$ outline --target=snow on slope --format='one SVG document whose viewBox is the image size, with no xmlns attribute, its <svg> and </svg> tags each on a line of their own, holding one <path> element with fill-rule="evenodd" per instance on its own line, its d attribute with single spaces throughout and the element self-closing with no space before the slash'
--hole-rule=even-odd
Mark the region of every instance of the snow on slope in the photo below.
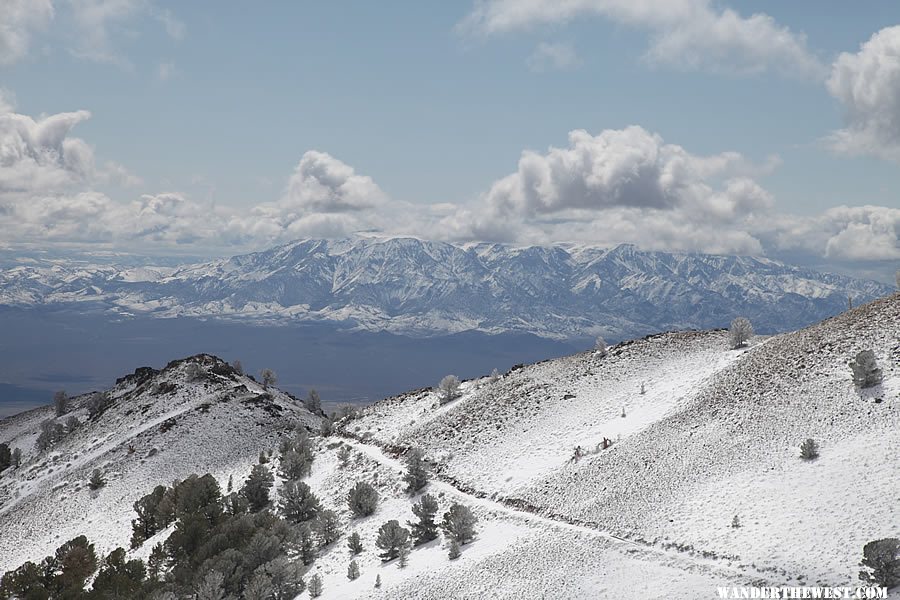
<svg viewBox="0 0 900 600">
<path fill-rule="evenodd" d="M 267 393 L 255 381 L 235 373 L 225 362 L 205 354 L 168 364 L 160 373 L 146 368 L 120 380 L 110 393 L 113 403 L 98 419 L 88 419 L 88 394 L 72 400 L 73 411 L 57 420 L 61 423 L 73 415 L 81 421 L 81 426 L 47 451 L 39 452 L 35 446 L 41 422 L 56 418 L 52 407 L 40 408 L 0 421 L 0 440 L 24 451 L 22 468 L 6 471 L 0 479 L 0 572 L 49 554 L 62 542 L 86 533 L 104 554 L 119 545 L 127 547 L 131 531 L 132 503 L 155 487 L 194 474 L 213 473 L 224 489 L 230 474 L 237 481 L 243 480 L 261 451 L 275 448 L 279 439 L 299 423 L 315 427 L 320 419 L 302 408 L 300 402 L 272 388 Z M 88 489 L 87 482 L 93 469 L 100 469 L 109 483 L 95 492 Z M 201 365 L 205 375 L 190 382 L 185 369 L 192 363 Z"/>
<path fill-rule="evenodd" d="M 466 383 L 462 398 L 437 410 L 434 392 L 423 390 L 383 401 L 369 408 L 349 433 L 386 448 L 421 446 L 443 478 L 472 493 L 597 528 L 660 548 L 680 548 L 719 557 L 733 557 L 735 563 L 799 581 L 854 584 L 862 547 L 869 540 L 900 535 L 900 340 L 900 295 L 895 294 L 801 331 L 755 342 L 749 350 L 728 351 L 724 332 L 662 334 L 611 348 L 608 357 L 587 353 L 518 369 L 492 384 L 486 379 Z M 883 385 L 862 392 L 853 388 L 847 363 L 857 351 L 873 348 L 886 374 Z M 809 436 L 820 442 L 822 456 L 813 462 L 799 459 L 798 445 Z M 594 450 L 603 437 L 616 440 L 611 448 Z M 571 460 L 577 444 L 587 452 L 578 461 Z M 735 513 L 743 527 L 730 528 Z M 640 395 L 640 382 L 646 382 L 646 394 Z"/>
</svg>

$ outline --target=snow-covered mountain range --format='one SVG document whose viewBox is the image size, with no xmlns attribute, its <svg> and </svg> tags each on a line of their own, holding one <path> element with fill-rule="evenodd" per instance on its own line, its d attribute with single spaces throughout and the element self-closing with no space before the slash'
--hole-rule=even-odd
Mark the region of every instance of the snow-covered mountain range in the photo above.
<svg viewBox="0 0 900 600">
<path fill-rule="evenodd" d="M 556 339 L 577 339 L 599 335 L 621 339 L 663 330 L 723 327 L 738 314 L 750 318 L 760 333 L 792 330 L 845 310 L 849 296 L 858 304 L 891 292 L 887 285 L 808 270 L 764 258 L 648 252 L 627 244 L 610 249 L 586 247 L 514 247 L 496 244 L 455 245 L 408 238 L 377 239 L 360 237 L 346 240 L 303 240 L 252 254 L 179 267 L 121 267 L 61 261 L 28 261 L 0 270 L 0 305 L 98 311 L 159 317 L 196 316 L 266 322 L 336 322 L 343 327 L 426 337 L 469 330 L 488 332 L 525 331 Z"/>
<path fill-rule="evenodd" d="M 456 398 L 444 403 L 436 390 L 422 389 L 386 399 L 336 423 L 332 435 L 317 435 L 320 418 L 272 387 L 267 390 L 214 357 L 202 355 L 171 363 L 162 370 L 140 369 L 109 391 L 104 411 L 89 416 L 90 395 L 74 399 L 66 416 L 56 417 L 51 406 L 0 421 L 0 441 L 23 451 L 21 465 L 0 475 L 0 572 L 46 555 L 75 535 L 86 534 L 103 555 L 129 542 L 134 502 L 156 486 L 193 473 L 211 473 L 222 490 L 245 481 L 260 453 L 272 450 L 297 423 L 314 431 L 313 469 L 303 479 L 325 507 L 337 513 L 342 537 L 319 549 L 315 561 L 301 569 L 307 583 L 317 574 L 327 598 L 463 599 L 489 596 L 493 598 L 713 598 L 721 586 L 857 585 L 862 547 L 871 540 L 900 537 L 897 496 L 900 473 L 900 294 L 893 294 L 797 332 L 751 339 L 748 348 L 732 350 L 723 331 L 667 333 L 514 369 L 505 374 L 464 381 Z M 455 501 L 469 507 L 478 518 L 475 537 L 456 560 L 449 560 L 443 537 L 412 549 L 406 568 L 379 559 L 374 543 L 377 530 L 387 520 L 414 521 L 411 505 L 426 491 L 437 499 L 440 515 Z M 860 350 L 873 350 L 884 380 L 868 390 L 855 387 L 847 363 Z M 403 461 L 413 447 L 423 450 L 431 472 L 426 487 L 412 497 L 405 489 Z M 373 485 L 380 497 L 374 515 L 359 518 L 348 510 L 347 493 L 360 480 Z M 34 445 L 42 423 L 65 423 L 71 416 L 79 423 L 49 450 Z M 173 525 L 128 552 L 130 557 L 146 559 L 151 548 L 178 529 Z M 803 460 L 798 447 L 809 437 L 819 443 L 819 458 Z M 86 483 L 93 469 L 101 470 L 108 482 L 93 492 Z M 364 550 L 354 557 L 347 550 L 347 537 L 358 533 Z M 272 510 L 279 511 L 283 500 L 280 476 L 272 492 Z M 267 461 L 277 474 L 284 467 L 278 449 Z M 360 577 L 347 577 L 349 560 L 356 560 Z"/>
</svg>

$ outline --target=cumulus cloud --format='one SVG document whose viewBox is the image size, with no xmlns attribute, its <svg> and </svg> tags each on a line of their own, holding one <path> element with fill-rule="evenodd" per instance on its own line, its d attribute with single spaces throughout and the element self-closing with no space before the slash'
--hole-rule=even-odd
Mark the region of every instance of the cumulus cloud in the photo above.
<svg viewBox="0 0 900 600">
<path fill-rule="evenodd" d="M 541 42 L 527 60 L 526 64 L 530 70 L 537 72 L 542 72 L 554 70 L 568 70 L 579 66 L 581 62 L 573 45 L 569 43 L 553 43 Z"/>
<path fill-rule="evenodd" d="M 462 33 L 486 35 L 535 29 L 539 26 L 564 24 L 584 15 L 595 15 L 632 27 L 646 30 L 651 34 L 650 46 L 645 57 L 651 63 L 684 69 L 750 73 L 770 71 L 813 78 L 824 78 L 824 67 L 807 46 L 805 36 L 778 24 L 769 15 L 758 13 L 745 18 L 732 9 L 716 7 L 710 0 L 533 0 L 526 2 L 515 0 L 479 0 L 469 14 L 457 27 Z"/>
<path fill-rule="evenodd" d="M 0 14 L 0 65 L 10 65 L 18 61 L 27 55 L 33 33 L 45 29 L 54 16 L 54 10 L 51 0 L 4 0 Z"/>
<path fill-rule="evenodd" d="M 841 153 L 870 155 L 900 162 L 900 25 L 880 30 L 863 44 L 857 53 L 842 53 L 833 64 L 831 75 L 827 82 L 828 91 L 844 106 L 846 128 L 833 132 L 828 141 L 832 148 Z"/>
</svg>

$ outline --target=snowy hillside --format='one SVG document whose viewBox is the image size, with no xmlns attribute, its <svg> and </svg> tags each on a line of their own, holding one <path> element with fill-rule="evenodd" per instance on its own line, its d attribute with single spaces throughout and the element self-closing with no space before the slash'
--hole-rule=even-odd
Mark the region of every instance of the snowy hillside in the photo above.
<svg viewBox="0 0 900 600">
<path fill-rule="evenodd" d="M 0 306 L 112 311 L 118 314 L 146 314 L 157 317 L 202 316 L 270 322 L 299 321 L 337 322 L 351 328 L 426 336 L 473 330 L 489 332 L 525 331 L 552 338 L 585 338 L 601 334 L 621 340 L 663 330 L 722 327 L 738 314 L 751 318 L 762 333 L 795 329 L 845 310 L 849 295 L 858 304 L 890 292 L 886 285 L 797 268 L 764 258 L 645 252 L 627 244 L 611 249 L 584 247 L 514 247 L 496 244 L 455 245 L 404 238 L 385 239 L 355 238 L 346 240 L 306 240 L 283 245 L 267 251 L 178 268 L 132 268 L 30 261 L 0 271 Z"/>
<path fill-rule="evenodd" d="M 856 585 L 862 548 L 870 540 L 900 536 L 900 409 L 900 295 L 894 294 L 797 332 L 753 339 L 746 349 L 730 350 L 725 331 L 665 333 L 615 345 L 605 354 L 595 351 L 516 368 L 503 375 L 463 382 L 458 397 L 442 405 L 437 391 L 426 388 L 383 400 L 337 422 L 331 435 L 314 435 L 311 472 L 303 478 L 326 509 L 335 511 L 342 534 L 337 541 L 322 546 L 302 575 L 308 584 L 317 575 L 323 584 L 322 598 L 462 599 L 473 598 L 714 598 L 716 586 L 767 585 Z M 213 474 L 224 491 L 230 475 L 238 488 L 263 450 L 273 449 L 295 420 L 314 427 L 319 420 L 275 389 L 264 390 L 210 356 L 174 363 L 159 373 L 140 371 L 117 384 L 110 409 L 90 423 L 84 416 L 86 398 L 78 398 L 75 414 L 85 423 L 46 454 L 32 450 L 39 423 L 52 414 L 46 408 L 0 422 L 0 440 L 27 449 L 23 466 L 0 477 L 0 555 L 5 569 L 46 554 L 78 533 L 86 533 L 106 552 L 128 542 L 132 502 L 155 486 L 191 472 Z M 415 521 L 411 506 L 425 492 L 437 498 L 439 518 L 455 502 L 469 507 L 478 519 L 475 538 L 451 561 L 445 535 L 412 549 L 407 567 L 377 557 L 376 532 L 388 520 Z M 861 391 L 852 384 L 848 361 L 865 348 L 873 350 L 884 375 L 883 383 Z M 415 496 L 405 491 L 405 462 L 413 447 L 424 450 L 431 481 Z M 353 516 L 347 502 L 347 493 L 361 480 L 371 484 L 380 498 L 371 516 Z M 283 461 L 277 449 L 271 461 L 276 477 L 271 508 L 282 510 Z M 100 468 L 110 477 L 107 486 L 91 493 L 84 485 L 92 468 Z M 798 445 L 809 437 L 819 442 L 820 457 L 803 461 Z M 346 542 L 353 532 L 360 536 L 363 552 L 351 556 Z M 201 362 L 207 377 L 191 377 L 189 363 Z M 145 559 L 156 537 L 132 552 Z M 348 578 L 350 559 L 357 561 L 360 577 Z"/>
<path fill-rule="evenodd" d="M 0 421 L 0 441 L 23 451 L 23 464 L 0 475 L 0 572 L 26 561 L 39 559 L 51 552 L 62 542 L 84 533 L 107 551 L 118 545 L 126 545 L 131 534 L 132 503 L 158 484 L 168 484 L 191 474 L 211 472 L 225 482 L 230 474 L 242 479 L 261 451 L 273 450 L 281 437 L 299 422 L 317 428 L 320 417 L 310 414 L 299 401 L 271 388 L 267 391 L 214 356 L 203 355 L 173 362 L 159 372 L 145 368 L 121 379 L 108 395 L 108 408 L 93 418 L 88 417 L 89 394 L 70 400 L 72 411 L 56 419 L 53 407 L 39 408 Z M 80 424 L 47 450 L 41 451 L 35 446 L 43 421 L 65 424 L 73 416 Z M 108 483 L 97 491 L 88 490 L 88 481 L 94 469 L 99 469 Z M 190 365 L 200 365 L 200 376 L 189 376 Z"/>
</svg>

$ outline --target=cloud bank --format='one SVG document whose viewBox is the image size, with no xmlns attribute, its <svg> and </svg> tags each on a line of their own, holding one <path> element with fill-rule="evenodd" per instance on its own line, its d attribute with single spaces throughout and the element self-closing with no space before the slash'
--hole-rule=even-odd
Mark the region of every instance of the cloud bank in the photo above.
<svg viewBox="0 0 900 600">
<path fill-rule="evenodd" d="M 0 103 L 0 244 L 105 244 L 125 249 L 200 252 L 224 252 L 260 247 L 303 237 L 342 237 L 365 231 L 393 235 L 411 235 L 454 242 L 479 241 L 530 243 L 578 242 L 605 246 L 629 241 L 649 249 L 734 254 L 767 254 L 796 250 L 835 261 L 887 261 L 900 259 L 900 209 L 877 206 L 838 206 L 813 216 L 785 215 L 758 179 L 780 165 L 776 157 L 757 165 L 735 151 L 700 156 L 637 125 L 593 134 L 583 130 L 570 131 L 566 146 L 522 152 L 515 171 L 497 179 L 482 195 L 469 203 L 428 205 L 405 202 L 390 197 L 373 179 L 327 153 L 310 150 L 303 155 L 277 198 L 246 209 L 218 206 L 175 190 L 139 191 L 145 184 L 123 167 L 110 162 L 98 165 L 92 147 L 73 133 L 91 115 L 82 110 L 34 118 L 14 112 L 9 100 Z M 108 186 L 116 192 L 99 191 Z"/>
<path fill-rule="evenodd" d="M 541 26 L 563 25 L 584 16 L 598 16 L 619 24 L 648 31 L 650 45 L 644 57 L 651 64 L 688 70 L 751 74 L 765 72 L 775 72 L 785 75 L 822 79 L 826 74 L 826 69 L 816 56 L 808 49 L 805 36 L 778 24 L 768 15 L 760 13 L 745 17 L 731 9 L 718 7 L 710 0 L 528 0 L 479 0 L 464 20 L 458 24 L 457 30 L 464 35 L 489 36 L 520 31 L 534 30 Z"/>
</svg>

